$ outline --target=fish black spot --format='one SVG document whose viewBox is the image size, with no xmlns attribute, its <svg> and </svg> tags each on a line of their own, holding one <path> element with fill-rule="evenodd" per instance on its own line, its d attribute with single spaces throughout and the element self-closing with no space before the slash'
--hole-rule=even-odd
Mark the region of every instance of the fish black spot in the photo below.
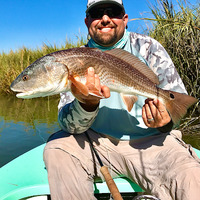
<svg viewBox="0 0 200 200">
<path fill-rule="evenodd" d="M 174 94 L 170 93 L 170 98 L 173 99 L 175 98 Z"/>
<path fill-rule="evenodd" d="M 27 81 L 29 78 L 29 76 L 27 75 L 25 75 L 22 77 L 23 81 Z"/>
</svg>

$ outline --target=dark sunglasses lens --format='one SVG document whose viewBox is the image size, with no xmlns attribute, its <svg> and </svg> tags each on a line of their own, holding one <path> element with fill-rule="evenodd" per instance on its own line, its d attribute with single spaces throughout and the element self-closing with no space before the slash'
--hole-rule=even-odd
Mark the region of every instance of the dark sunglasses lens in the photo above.
<svg viewBox="0 0 200 200">
<path fill-rule="evenodd" d="M 118 7 L 116 7 L 112 9 L 112 14 L 113 16 L 111 17 L 119 17 L 117 16 L 121 15 L 122 11 L 122 9 Z"/>
<path fill-rule="evenodd" d="M 101 12 L 101 11 L 97 9 L 94 9 L 90 11 L 89 14 L 92 18 L 101 18 L 103 14 L 103 12 Z"/>
<path fill-rule="evenodd" d="M 122 12 L 118 10 L 120 9 L 108 9 L 107 11 L 106 9 L 106 14 L 110 17 L 118 17 L 121 13 Z"/>
<path fill-rule="evenodd" d="M 89 12 L 89 15 L 93 18 L 102 18 L 104 14 L 105 14 L 112 18 L 117 17 L 122 13 L 122 9 L 118 7 L 112 7 L 108 8 L 103 8 L 105 9 L 101 8 L 102 9 L 98 8 L 94 8 L 90 10 L 92 11 Z"/>
</svg>

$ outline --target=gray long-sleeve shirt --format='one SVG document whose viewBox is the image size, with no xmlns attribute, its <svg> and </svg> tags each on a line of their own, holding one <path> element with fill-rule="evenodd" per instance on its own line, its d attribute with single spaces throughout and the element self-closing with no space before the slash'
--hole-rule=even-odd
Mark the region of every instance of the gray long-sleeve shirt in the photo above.
<svg viewBox="0 0 200 200">
<path fill-rule="evenodd" d="M 73 133 L 82 133 L 88 129 L 91 128 L 96 131 L 102 133 L 107 134 L 120 139 L 131 139 L 145 137 L 151 135 L 158 134 L 160 130 L 152 128 L 147 128 L 144 123 L 142 117 L 142 107 L 146 98 L 138 95 L 138 100 L 135 104 L 131 112 L 128 112 L 119 94 L 115 92 L 111 92 L 111 98 L 101 100 L 99 108 L 93 112 L 86 112 L 80 105 L 78 101 L 74 98 L 70 92 L 61 94 L 61 99 L 59 105 L 59 122 L 62 129 L 68 132 Z M 172 61 L 166 51 L 159 42 L 147 36 L 135 33 L 125 32 L 128 34 L 127 41 L 122 41 L 126 44 L 122 48 L 128 51 L 138 57 L 150 67 L 158 77 L 160 82 L 159 87 L 163 89 L 170 90 L 182 93 L 187 93 L 184 86 L 182 81 L 179 76 L 176 70 Z"/>
</svg>

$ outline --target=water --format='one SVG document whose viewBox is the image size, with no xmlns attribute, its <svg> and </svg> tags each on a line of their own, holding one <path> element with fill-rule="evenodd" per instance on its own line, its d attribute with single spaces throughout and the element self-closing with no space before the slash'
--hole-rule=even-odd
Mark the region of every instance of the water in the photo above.
<svg viewBox="0 0 200 200">
<path fill-rule="evenodd" d="M 12 96 L 1 96 L 0 101 L 0 167 L 20 155 L 46 142 L 49 136 L 56 131 L 60 130 L 59 126 L 57 122 L 57 110 L 58 98 L 42 98 L 27 100 L 18 99 Z"/>
<path fill-rule="evenodd" d="M 46 142 L 49 136 L 56 131 L 61 130 L 57 122 L 57 106 L 59 101 L 59 97 L 41 98 L 26 100 L 18 99 L 14 96 L 1 96 L 0 99 L 0 167 L 25 152 Z M 184 140 L 189 143 L 194 147 L 200 149 L 200 134 L 196 134 L 194 135 L 185 135 Z"/>
</svg>

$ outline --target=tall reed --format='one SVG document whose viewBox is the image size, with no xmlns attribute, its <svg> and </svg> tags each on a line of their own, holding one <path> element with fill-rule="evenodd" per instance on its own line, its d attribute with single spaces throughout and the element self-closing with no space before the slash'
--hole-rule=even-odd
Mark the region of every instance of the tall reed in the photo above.
<svg viewBox="0 0 200 200">
<path fill-rule="evenodd" d="M 200 14 L 199 5 L 190 5 L 185 1 L 179 0 L 176 6 L 171 2 L 167 0 L 157 0 L 155 5 L 149 4 L 149 7 L 154 18 L 151 19 L 147 18 L 144 19 L 152 21 L 153 28 L 149 31 L 149 35 L 157 40 L 162 44 L 169 54 L 173 61 L 179 74 L 181 77 L 189 94 L 200 100 Z M 184 119 L 181 125 L 182 129 L 186 128 L 190 124 L 194 123 L 198 125 L 198 130 L 200 130 L 200 116 L 199 101 L 193 107 L 189 109 L 188 114 Z"/>
</svg>

